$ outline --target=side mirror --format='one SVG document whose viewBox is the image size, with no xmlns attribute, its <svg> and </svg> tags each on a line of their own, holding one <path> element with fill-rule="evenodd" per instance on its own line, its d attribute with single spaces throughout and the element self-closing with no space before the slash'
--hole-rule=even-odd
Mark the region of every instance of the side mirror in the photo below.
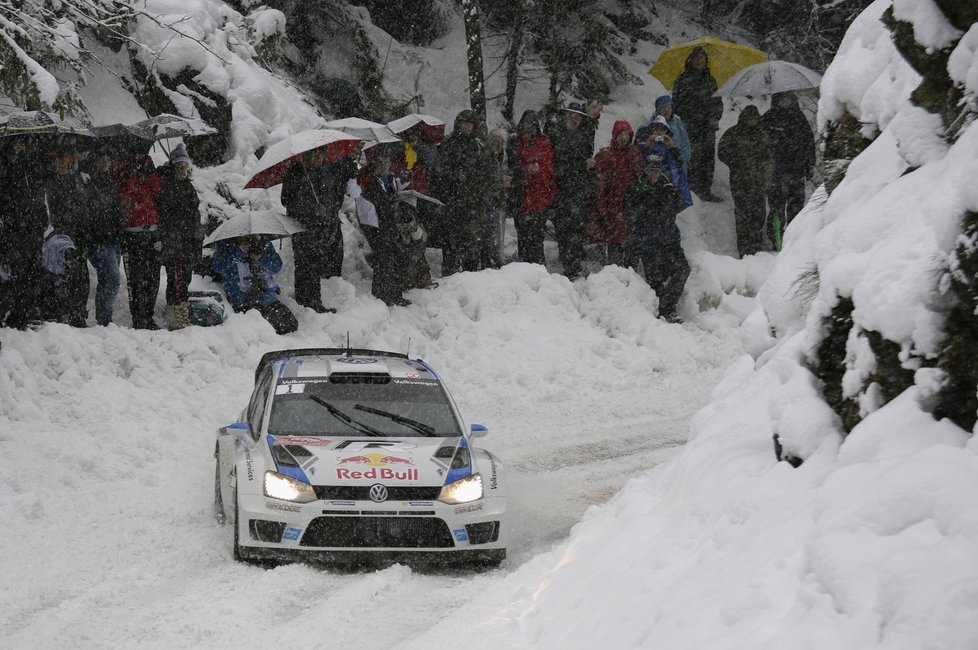
<svg viewBox="0 0 978 650">
<path fill-rule="evenodd" d="M 480 424 L 472 424 L 470 429 L 472 437 L 482 437 L 488 434 L 489 429 L 485 426 Z"/>
<path fill-rule="evenodd" d="M 245 422 L 236 422 L 219 429 L 219 436 L 233 436 L 239 434 L 240 432 L 249 430 L 249 425 Z"/>
</svg>

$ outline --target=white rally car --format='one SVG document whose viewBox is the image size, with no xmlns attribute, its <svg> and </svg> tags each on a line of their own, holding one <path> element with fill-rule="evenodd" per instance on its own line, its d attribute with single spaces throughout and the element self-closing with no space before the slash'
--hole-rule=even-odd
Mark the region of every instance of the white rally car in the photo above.
<svg viewBox="0 0 978 650">
<path fill-rule="evenodd" d="M 419 559 L 494 565 L 505 559 L 505 491 L 502 462 L 473 442 L 488 431 L 479 424 L 466 429 L 457 408 L 438 375 L 427 364 L 398 353 L 334 348 L 282 350 L 265 354 L 258 365 L 252 398 L 237 422 L 219 430 L 216 447 L 215 510 L 219 523 L 232 522 L 234 557 L 240 560 L 371 560 L 390 561 Z"/>
</svg>

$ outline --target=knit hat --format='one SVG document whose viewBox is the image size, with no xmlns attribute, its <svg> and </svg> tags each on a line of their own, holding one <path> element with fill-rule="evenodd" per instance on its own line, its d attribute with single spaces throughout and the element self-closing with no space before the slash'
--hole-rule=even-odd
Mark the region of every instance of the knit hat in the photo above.
<svg viewBox="0 0 978 650">
<path fill-rule="evenodd" d="M 655 100 L 655 109 L 657 113 L 661 106 L 666 105 L 673 106 L 673 101 L 671 95 L 662 95 Z"/>
<path fill-rule="evenodd" d="M 668 164 L 663 157 L 656 154 L 651 154 L 645 158 L 644 174 L 655 172 L 666 173 L 669 171 Z"/>
<path fill-rule="evenodd" d="M 184 144 L 180 143 L 173 148 L 170 155 L 170 163 L 174 165 L 181 162 L 185 163 L 189 166 L 192 165 L 192 160 L 187 152 Z"/>
</svg>

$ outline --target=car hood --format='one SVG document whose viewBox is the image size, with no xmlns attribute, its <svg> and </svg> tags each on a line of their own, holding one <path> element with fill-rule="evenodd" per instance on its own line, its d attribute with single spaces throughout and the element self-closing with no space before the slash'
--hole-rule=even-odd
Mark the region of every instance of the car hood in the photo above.
<svg viewBox="0 0 978 650">
<path fill-rule="evenodd" d="M 421 437 L 356 439 L 301 436 L 276 436 L 269 434 L 267 438 L 267 449 L 271 459 L 279 472 L 316 485 L 368 485 L 380 482 L 389 485 L 419 486 L 438 486 L 471 472 L 471 468 L 461 471 L 450 467 L 458 446 L 467 447 L 464 437 L 425 438 Z"/>
</svg>

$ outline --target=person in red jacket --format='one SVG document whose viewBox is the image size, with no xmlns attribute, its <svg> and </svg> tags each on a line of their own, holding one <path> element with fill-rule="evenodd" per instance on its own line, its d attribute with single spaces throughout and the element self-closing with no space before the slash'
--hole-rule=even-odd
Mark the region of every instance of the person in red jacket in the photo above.
<svg viewBox="0 0 978 650">
<path fill-rule="evenodd" d="M 601 149 L 595 158 L 594 170 L 598 203 L 598 213 L 587 225 L 585 236 L 588 243 L 606 243 L 604 264 L 631 265 L 626 249 L 631 236 L 629 224 L 623 213 L 623 197 L 641 175 L 644 164 L 641 152 L 633 143 L 634 131 L 625 119 L 614 122 L 610 146 Z"/>
<path fill-rule="evenodd" d="M 510 211 L 514 216 L 518 240 L 517 244 L 518 260 L 522 262 L 545 264 L 544 251 L 544 227 L 552 204 L 556 195 L 556 179 L 554 171 L 552 146 L 548 138 L 542 134 L 536 113 L 528 109 L 519 120 L 516 137 L 510 142 L 510 154 L 512 183 Z"/>
<path fill-rule="evenodd" d="M 159 215 L 155 202 L 162 186 L 153 161 L 147 153 L 131 155 L 121 181 L 119 198 L 123 211 L 124 238 L 123 243 L 123 259 L 126 272 L 130 309 L 134 329 L 159 329 L 153 318 L 161 277 L 161 241 L 159 235 Z"/>
</svg>

